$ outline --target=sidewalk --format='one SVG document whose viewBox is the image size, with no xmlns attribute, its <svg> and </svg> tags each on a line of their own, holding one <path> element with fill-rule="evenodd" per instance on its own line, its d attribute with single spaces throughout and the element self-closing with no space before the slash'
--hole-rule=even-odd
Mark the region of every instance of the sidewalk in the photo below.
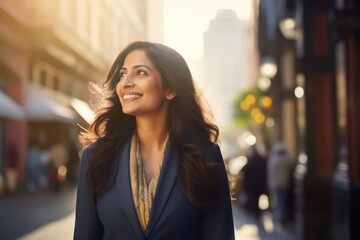
<svg viewBox="0 0 360 240">
<path fill-rule="evenodd" d="M 59 220 L 50 223 L 18 239 L 21 240 L 45 240 L 49 239 L 54 240 L 69 240 L 73 239 L 74 222 L 75 218 L 75 214 L 73 213 Z"/>
<path fill-rule="evenodd" d="M 243 208 L 240 207 L 239 204 L 233 204 L 233 210 L 235 230 L 235 236 L 237 240 L 297 240 L 296 235 L 293 224 L 285 229 L 279 225 L 274 223 L 272 216 L 270 212 L 263 212 L 263 213 L 260 219 L 257 219 L 253 216 L 246 213 Z"/>
<path fill-rule="evenodd" d="M 235 230 L 235 235 L 237 240 L 297 240 L 295 233 L 292 228 L 288 229 L 283 229 L 279 226 L 273 224 L 271 213 L 267 212 L 264 213 L 260 221 L 245 213 L 243 209 L 236 205 L 233 206 Z M 61 240 L 72 239 L 74 227 L 74 212 L 64 218 L 50 223 L 20 238 L 20 240 L 44 240 L 48 239 L 57 240 Z"/>
</svg>

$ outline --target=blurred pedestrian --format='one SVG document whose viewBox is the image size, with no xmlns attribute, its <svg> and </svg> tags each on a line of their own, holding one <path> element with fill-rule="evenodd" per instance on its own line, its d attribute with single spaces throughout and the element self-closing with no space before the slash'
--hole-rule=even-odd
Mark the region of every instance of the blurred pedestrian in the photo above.
<svg viewBox="0 0 360 240">
<path fill-rule="evenodd" d="M 43 189 L 47 189 L 49 185 L 50 172 L 51 156 L 48 146 L 47 147 L 46 143 L 42 143 L 40 147 L 39 156 L 39 186 Z"/>
<path fill-rule="evenodd" d="M 68 167 L 67 165 L 68 171 L 68 178 L 70 183 L 72 184 L 76 184 L 77 182 L 79 169 L 80 159 L 79 151 L 78 142 L 74 141 L 70 141 L 70 143 L 68 146 Z"/>
<path fill-rule="evenodd" d="M 39 149 L 38 142 L 35 140 L 31 140 L 29 144 L 27 156 L 27 166 L 28 180 L 27 185 L 28 191 L 33 192 L 37 190 L 38 186 L 39 163 Z"/>
<path fill-rule="evenodd" d="M 267 169 L 268 177 L 268 183 L 272 198 L 273 198 L 272 202 L 275 206 L 276 212 L 275 210 L 277 221 L 284 227 L 289 217 L 289 205 L 288 201 L 290 192 L 291 182 L 291 174 L 293 169 L 294 163 L 292 159 L 287 151 L 285 146 L 283 142 L 277 142 L 274 146 L 270 155 Z"/>
<path fill-rule="evenodd" d="M 67 173 L 68 156 L 68 152 L 64 144 L 59 142 L 57 142 L 50 147 L 51 163 L 51 174 L 52 184 L 53 190 L 57 191 L 61 190 L 61 187 L 65 184 Z"/>
<path fill-rule="evenodd" d="M 185 61 L 175 50 L 160 44 L 145 42 L 134 42 L 124 49 L 115 61 L 104 84 L 106 104 L 97 114 L 95 121 L 83 137 L 84 143 L 89 144 L 85 149 L 82 156 L 76 207 L 76 218 L 74 239 L 147 239 L 196 240 L 200 239 L 213 240 L 225 239 L 230 240 L 234 239 L 234 229 L 229 188 L 224 162 L 217 141 L 219 129 L 205 118 L 191 74 Z"/>
<path fill-rule="evenodd" d="M 7 190 L 9 193 L 13 193 L 17 190 L 18 182 L 18 170 L 19 156 L 17 148 L 15 143 L 14 142 L 10 142 L 7 148 L 6 155 L 6 169 L 5 174 L 6 178 Z"/>
<path fill-rule="evenodd" d="M 266 157 L 262 156 L 257 150 L 256 145 L 250 148 L 248 156 L 248 161 L 245 165 L 242 170 L 243 178 L 243 190 L 246 196 L 244 206 L 245 210 L 249 213 L 255 215 L 253 216 L 259 217 L 261 213 L 261 210 L 259 206 L 259 199 L 262 194 L 267 194 L 266 171 Z"/>
</svg>

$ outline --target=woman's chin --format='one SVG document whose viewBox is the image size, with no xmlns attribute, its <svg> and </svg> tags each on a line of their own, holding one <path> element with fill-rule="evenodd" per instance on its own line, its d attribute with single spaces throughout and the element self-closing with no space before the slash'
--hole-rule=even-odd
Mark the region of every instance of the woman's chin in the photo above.
<svg viewBox="0 0 360 240">
<path fill-rule="evenodd" d="M 134 116 L 136 115 L 136 111 L 135 111 L 131 109 L 124 109 L 123 107 L 123 113 L 127 115 Z"/>
</svg>

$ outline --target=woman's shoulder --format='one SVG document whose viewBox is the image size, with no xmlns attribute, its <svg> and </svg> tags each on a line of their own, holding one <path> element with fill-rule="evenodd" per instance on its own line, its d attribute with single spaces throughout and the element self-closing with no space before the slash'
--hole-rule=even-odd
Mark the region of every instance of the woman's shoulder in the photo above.
<svg viewBox="0 0 360 240">
<path fill-rule="evenodd" d="M 201 145 L 202 150 L 205 152 L 208 157 L 208 161 L 216 163 L 222 162 L 223 160 L 221 152 L 220 147 L 217 143 L 210 141 L 205 141 L 207 142 L 203 142 Z"/>
<path fill-rule="evenodd" d="M 81 153 L 82 159 L 90 159 L 90 157 L 92 154 L 94 147 L 94 143 L 90 143 L 90 144 L 85 145 L 82 149 Z"/>
<path fill-rule="evenodd" d="M 95 151 L 95 149 L 99 148 L 99 142 L 101 141 L 93 141 L 95 142 L 91 142 L 83 146 L 82 151 L 83 152 L 90 153 Z"/>
<path fill-rule="evenodd" d="M 83 146 L 81 153 L 82 156 L 86 155 L 85 156 L 90 159 L 93 156 L 100 152 L 106 152 L 108 148 L 108 147 L 106 148 L 105 144 L 102 143 L 98 141 L 97 142 L 93 142 Z M 114 146 L 110 148 L 110 150 L 114 150 L 115 148 L 116 154 L 120 151 L 124 151 L 122 150 L 127 146 L 129 146 L 131 138 L 129 136 L 120 147 L 116 147 Z"/>
<path fill-rule="evenodd" d="M 83 146 L 82 150 L 82 154 L 87 153 L 89 153 L 91 150 L 94 144 L 93 143 L 89 143 L 91 144 L 88 144 L 84 146 Z"/>
</svg>

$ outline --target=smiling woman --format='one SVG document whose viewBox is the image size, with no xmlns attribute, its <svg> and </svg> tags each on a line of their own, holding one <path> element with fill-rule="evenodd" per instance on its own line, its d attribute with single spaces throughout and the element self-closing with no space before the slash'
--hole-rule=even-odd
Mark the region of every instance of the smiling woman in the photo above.
<svg viewBox="0 0 360 240">
<path fill-rule="evenodd" d="M 234 239 L 234 228 L 228 181 L 223 159 L 219 147 L 216 143 L 218 138 L 218 128 L 205 118 L 189 69 L 184 59 L 175 50 L 160 44 L 145 42 L 134 42 L 124 49 L 119 55 L 112 66 L 103 87 L 107 104 L 97 112 L 95 119 L 88 132 L 81 136 L 83 142 L 86 146 L 83 153 L 78 187 L 74 239 L 181 239 L 196 240 L 200 239 L 213 240 L 223 239 L 230 240 Z"/>
<path fill-rule="evenodd" d="M 147 56 L 145 51 L 139 49 L 129 53 L 125 59 L 124 64 L 120 71 L 120 78 L 116 90 L 122 106 L 123 112 L 130 115 L 136 115 L 139 122 L 141 115 L 149 113 L 157 117 L 158 120 L 163 119 L 167 119 L 165 115 L 168 110 L 169 101 L 173 99 L 176 95 L 172 90 L 164 88 L 162 85 L 160 73 L 155 67 Z"/>
</svg>

